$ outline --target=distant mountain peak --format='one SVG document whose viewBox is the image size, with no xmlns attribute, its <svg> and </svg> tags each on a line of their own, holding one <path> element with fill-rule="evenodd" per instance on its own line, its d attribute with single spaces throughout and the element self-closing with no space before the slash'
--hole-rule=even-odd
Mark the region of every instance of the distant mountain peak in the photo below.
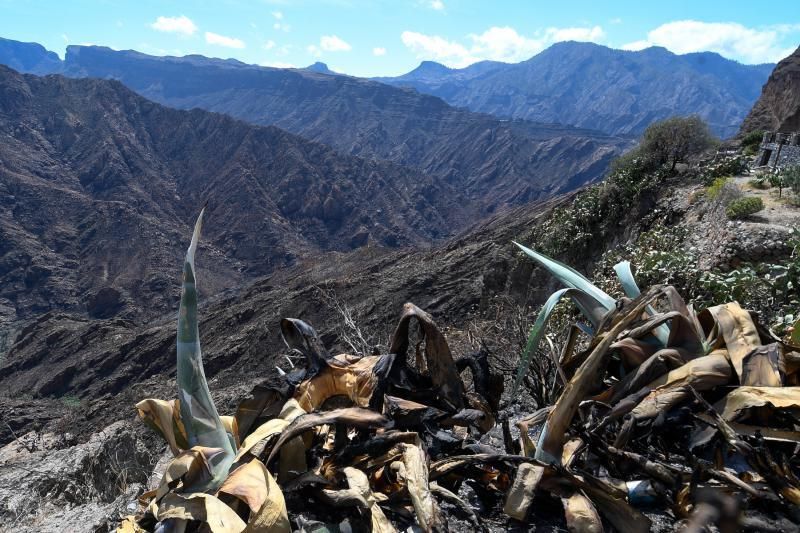
<svg viewBox="0 0 800 533">
<path fill-rule="evenodd" d="M 650 123 L 675 115 L 698 114 L 707 121 L 714 132 L 724 138 L 733 136 L 758 95 L 772 65 L 745 65 L 711 52 L 676 54 L 663 47 L 654 46 L 636 51 L 621 50 L 590 42 L 565 41 L 554 44 L 527 60 L 517 63 L 479 62 L 462 69 L 450 69 L 432 62 L 426 62 L 407 74 L 392 78 L 377 78 L 383 83 L 412 88 L 422 93 L 440 97 L 451 105 L 504 118 L 515 118 L 544 123 L 558 123 L 604 131 L 608 134 L 638 136 Z"/>
<path fill-rule="evenodd" d="M 440 63 L 434 61 L 428 60 L 424 60 L 420 64 L 415 70 L 429 70 L 434 69 L 440 71 L 446 71 L 453 70 L 448 67 Z"/>
<path fill-rule="evenodd" d="M 328 65 L 326 63 L 317 61 L 305 68 L 305 70 L 323 74 L 328 74 L 333 75 L 337 73 L 329 69 Z"/>
</svg>

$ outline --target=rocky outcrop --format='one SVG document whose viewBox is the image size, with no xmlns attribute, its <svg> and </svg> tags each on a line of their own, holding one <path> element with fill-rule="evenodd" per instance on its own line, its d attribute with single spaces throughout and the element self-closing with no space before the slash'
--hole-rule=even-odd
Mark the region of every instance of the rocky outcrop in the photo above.
<svg viewBox="0 0 800 533">
<path fill-rule="evenodd" d="M 591 43 L 563 42 L 554 45 L 526 61 L 514 64 L 483 62 L 461 69 L 437 68 L 428 62 L 408 74 L 394 78 L 379 78 L 382 82 L 414 88 L 421 92 L 438 96 L 451 104 L 498 116 L 518 118 L 542 122 L 556 122 L 618 134 L 639 135 L 651 122 L 677 115 L 699 114 L 717 135 L 726 138 L 734 135 L 746 114 L 758 97 L 760 88 L 774 65 L 743 65 L 714 53 L 674 54 L 663 48 L 650 48 L 635 52 L 612 49 Z"/>
<path fill-rule="evenodd" d="M 82 532 L 106 532 L 115 530 L 114 521 L 135 507 L 136 499 L 145 489 L 156 458 L 165 447 L 146 427 L 128 420 L 121 420 L 94 434 L 84 443 L 74 442 L 74 435 L 30 432 L 0 448 L 0 524 L 8 531 L 39 533 Z"/>
<path fill-rule="evenodd" d="M 305 70 L 322 74 L 336 75 L 337 73 L 329 69 L 328 65 L 325 63 L 317 61 L 310 65 L 305 68 Z"/>
<path fill-rule="evenodd" d="M 6 39 L 0 37 L 0 58 L 2 58 L 2 63 L 18 71 L 41 75 L 46 74 L 57 73 L 62 70 L 63 65 L 60 59 L 56 53 L 46 50 L 43 46 L 37 43 L 27 43 Z"/>
<path fill-rule="evenodd" d="M 800 131 L 800 47 L 793 53 L 779 62 L 764 85 L 760 97 L 753 107 L 741 126 L 740 135 L 744 135 L 750 132 L 761 130 L 783 132 L 788 133 Z"/>
</svg>

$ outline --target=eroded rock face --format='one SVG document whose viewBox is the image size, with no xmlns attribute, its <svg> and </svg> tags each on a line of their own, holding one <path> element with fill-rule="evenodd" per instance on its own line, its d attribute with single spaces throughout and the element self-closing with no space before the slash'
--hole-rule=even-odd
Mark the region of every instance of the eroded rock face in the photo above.
<svg viewBox="0 0 800 533">
<path fill-rule="evenodd" d="M 294 263 L 307 255 L 326 250 L 344 251 L 369 244 L 399 246 L 426 244 L 464 227 L 479 209 L 456 188 L 414 170 L 344 155 L 272 127 L 255 127 L 216 113 L 175 111 L 150 102 L 114 81 L 21 75 L 0 65 L 0 203 L 0 335 L 13 322 L 39 316 L 50 310 L 83 313 L 94 318 L 125 318 L 139 323 L 173 309 L 178 295 L 178 276 L 184 247 L 199 209 L 208 201 L 203 246 L 208 248 L 203 289 L 207 296 Z"/>
<path fill-rule="evenodd" d="M 76 443 L 68 433 L 57 434 L 31 432 L 0 448 L 0 522 L 4 530 L 26 532 L 91 532 L 114 531 L 113 522 L 144 490 L 163 445 L 138 422 L 123 419 L 94 434 L 85 443 Z"/>
<path fill-rule="evenodd" d="M 87 304 L 87 310 L 90 316 L 94 318 L 110 318 L 119 312 L 124 305 L 123 296 L 120 291 L 112 287 L 104 287 L 92 295 L 91 295 Z"/>
<path fill-rule="evenodd" d="M 764 86 L 760 97 L 744 121 L 740 130 L 740 135 L 759 130 L 776 131 L 788 133 L 800 131 L 800 47 L 793 53 L 778 63 Z"/>
</svg>

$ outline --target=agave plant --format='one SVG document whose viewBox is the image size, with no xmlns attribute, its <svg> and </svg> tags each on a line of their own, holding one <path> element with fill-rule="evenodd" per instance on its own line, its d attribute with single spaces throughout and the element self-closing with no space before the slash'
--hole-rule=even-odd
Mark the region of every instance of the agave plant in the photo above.
<svg viewBox="0 0 800 533">
<path fill-rule="evenodd" d="M 240 531 L 248 527 L 255 531 L 290 531 L 284 499 L 269 471 L 258 459 L 244 460 L 238 449 L 238 429 L 235 417 L 221 417 L 211 397 L 203 366 L 198 323 L 198 299 L 194 261 L 202 226 L 204 208 L 198 216 L 184 262 L 181 295 L 177 324 L 177 377 L 178 399 L 172 402 L 154 399 L 143 400 L 136 405 L 141 419 L 162 434 L 176 458 L 168 465 L 157 490 L 147 494 L 153 499 L 147 509 L 158 521 L 158 532 L 185 531 L 188 521 L 200 519 L 208 524 L 211 531 Z M 237 497 L 251 508 L 251 520 L 246 524 L 230 505 L 223 503 L 222 497 Z M 141 531 L 135 519 L 131 516 L 121 524 L 120 530 Z"/>
<path fill-rule="evenodd" d="M 198 320 L 198 302 L 194 259 L 201 231 L 204 212 L 203 208 L 196 221 L 190 245 L 184 262 L 182 290 L 177 326 L 177 381 L 181 418 L 184 422 L 187 440 L 189 447 L 201 446 L 220 450 L 209 461 L 212 475 L 205 486 L 198 488 L 205 490 L 218 487 L 226 476 L 236 454 L 235 432 L 232 427 L 226 428 L 211 397 L 204 371 L 199 335 Z"/>
<path fill-rule="evenodd" d="M 689 397 L 691 389 L 702 391 L 727 383 L 736 375 L 743 385 L 781 386 L 782 381 L 778 367 L 778 350 L 760 352 L 761 338 L 749 314 L 735 302 L 707 309 L 698 315 L 682 299 L 674 288 L 656 286 L 643 295 L 635 282 L 628 261 L 617 264 L 615 270 L 628 300 L 617 302 L 575 270 L 531 249 L 515 243 L 525 253 L 568 287 L 555 292 L 544 305 L 533 326 L 519 364 L 514 389 L 528 371 L 530 359 L 537 349 L 547 322 L 558 300 L 569 295 L 592 326 L 590 348 L 578 357 L 575 371 L 558 400 L 549 412 L 534 453 L 536 458 L 546 463 L 561 462 L 561 451 L 567 430 L 581 402 L 602 373 L 612 352 L 619 354 L 622 372 L 615 384 L 598 398 L 616 407 L 606 416 L 600 427 L 631 414 L 639 420 L 650 419 Z M 651 304 L 658 298 L 666 298 L 668 311 L 657 312 Z"/>
<path fill-rule="evenodd" d="M 387 533 L 396 531 L 379 504 L 388 505 L 387 489 L 393 494 L 393 500 L 409 502 L 420 527 L 425 531 L 442 530 L 444 522 L 432 492 L 446 492 L 428 480 L 429 459 L 421 436 L 415 432 L 387 428 L 392 422 L 400 428 L 413 428 L 417 423 L 422 434 L 439 424 L 468 427 L 481 434 L 493 427 L 501 390 L 491 387 L 503 380 L 491 379 L 487 360 L 474 355 L 462 357 L 456 365 L 443 334 L 426 312 L 409 303 L 405 305 L 388 353 L 377 355 L 330 355 L 312 326 L 298 319 L 284 318 L 280 323 L 280 334 L 287 348 L 304 356 L 306 364 L 254 388 L 251 396 L 240 403 L 235 416 L 221 416 L 212 400 L 204 372 L 199 336 L 196 279 L 194 260 L 202 227 L 203 212 L 199 213 L 184 263 L 182 289 L 177 330 L 177 400 L 146 399 L 136 404 L 141 418 L 163 436 L 175 456 L 167 466 L 157 489 L 142 495 L 143 509 L 123 522 L 119 531 L 153 531 L 270 532 L 291 531 L 283 489 L 300 490 L 309 484 L 315 486 L 315 499 L 332 508 L 356 506 L 368 512 L 372 530 Z M 417 322 L 425 339 L 423 357 L 414 368 L 407 363 L 411 322 Z M 473 371 L 473 391 L 466 389 L 459 372 L 468 366 Z M 335 403 L 348 400 L 352 407 L 325 409 L 333 398 Z M 388 489 L 383 481 L 389 477 L 394 480 Z M 365 450 L 379 450 L 375 458 Z M 304 475 L 305 481 L 292 482 Z"/>
<path fill-rule="evenodd" d="M 608 312 L 615 308 L 616 300 L 593 284 L 584 276 L 570 267 L 518 243 L 514 242 L 525 254 L 535 260 L 566 287 L 553 293 L 544 304 L 529 334 L 525 349 L 521 357 L 512 391 L 514 398 L 522 380 L 528 371 L 531 357 L 535 353 L 544 334 L 547 323 L 559 301 L 565 297 L 570 297 L 586 319 L 590 322 L 591 327 L 583 326 L 582 330 L 592 334 Z M 629 262 L 625 261 L 617 264 L 614 269 L 628 298 L 637 298 L 641 293 L 633 277 Z M 661 324 L 653 331 L 660 346 L 666 345 L 669 335 L 669 327 L 665 324 Z M 656 314 L 650 305 L 646 310 L 651 314 Z"/>
</svg>

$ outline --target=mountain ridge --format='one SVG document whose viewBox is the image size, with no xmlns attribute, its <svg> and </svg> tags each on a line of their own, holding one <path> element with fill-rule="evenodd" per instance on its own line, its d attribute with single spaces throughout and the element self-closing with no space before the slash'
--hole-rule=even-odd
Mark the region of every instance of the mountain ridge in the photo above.
<svg viewBox="0 0 800 533">
<path fill-rule="evenodd" d="M 419 73 L 420 67 L 398 77 L 375 78 L 385 83 L 413 88 L 421 92 L 439 96 L 453 105 L 502 117 L 520 118 L 541 122 L 555 122 L 600 130 L 613 134 L 639 135 L 651 122 L 673 115 L 700 114 L 721 137 L 732 136 L 756 99 L 761 85 L 772 70 L 773 64 L 744 65 L 711 52 L 677 55 L 659 46 L 637 51 L 617 50 L 593 43 L 561 42 L 520 63 L 475 64 L 462 69 L 448 69 L 436 77 L 430 75 L 437 70 L 430 64 Z"/>
<path fill-rule="evenodd" d="M 416 169 L 463 188 L 475 198 L 492 199 L 487 204 L 488 213 L 505 205 L 517 205 L 563 192 L 600 178 L 611 160 L 632 144 L 629 140 L 575 127 L 507 120 L 452 107 L 439 98 L 350 76 L 320 74 L 303 69 L 275 69 L 222 60 L 149 56 L 145 54 L 98 47 L 69 46 L 61 71 L 69 77 L 116 78 L 147 98 L 178 109 L 198 108 L 224 113 L 257 125 L 274 125 L 347 154 L 391 162 Z"/>
<path fill-rule="evenodd" d="M 208 200 L 205 244 L 210 247 L 208 289 L 210 293 L 301 260 L 305 256 L 327 250 L 350 250 L 366 245 L 396 247 L 426 245 L 468 225 L 479 208 L 455 188 L 409 168 L 345 155 L 272 126 L 257 127 L 218 113 L 174 110 L 146 100 L 117 81 L 26 75 L 0 65 L 0 201 L 0 325 L 54 310 L 84 312 L 99 319 L 117 316 L 138 320 L 172 307 L 177 289 L 172 271 L 180 260 L 180 248 L 201 205 Z"/>
</svg>

